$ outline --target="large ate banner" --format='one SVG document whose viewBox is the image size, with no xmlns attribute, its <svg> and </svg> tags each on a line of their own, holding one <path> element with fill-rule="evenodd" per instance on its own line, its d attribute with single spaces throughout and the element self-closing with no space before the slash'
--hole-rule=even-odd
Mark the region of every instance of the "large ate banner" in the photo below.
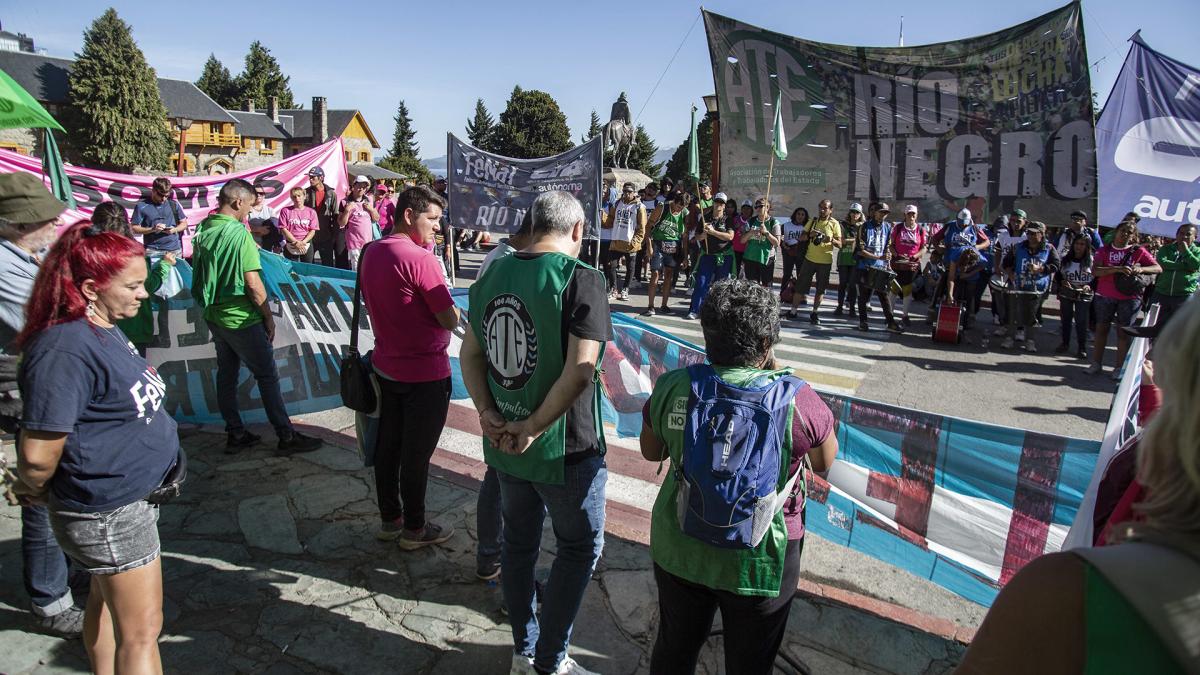
<svg viewBox="0 0 1200 675">
<path fill-rule="evenodd" d="M 739 200 L 764 193 L 771 152 L 776 95 L 781 93 L 788 159 L 775 161 L 771 191 L 775 214 L 785 216 L 799 205 L 814 210 L 819 199 L 832 199 L 838 214 L 851 202 L 888 201 L 896 215 L 907 202 L 919 205 L 923 220 L 942 222 L 953 219 L 961 207 L 971 208 L 977 222 L 1019 207 L 1038 220 L 1063 224 L 1073 209 L 1095 213 L 1096 179 L 1091 91 L 1078 1 L 1020 25 L 988 35 L 924 46 L 887 48 L 844 46 L 785 36 L 707 11 L 704 15 L 720 112 L 721 189 Z"/>
<path fill-rule="evenodd" d="M 539 194 L 548 191 L 565 191 L 574 195 L 583 205 L 587 227 L 585 238 L 598 239 L 603 156 L 602 138 L 597 137 L 559 155 L 535 159 L 515 159 L 483 151 L 460 140 L 452 134 L 448 134 L 448 164 L 449 217 L 452 226 L 456 228 L 511 234 L 519 228 L 525 213 Z"/>
<path fill-rule="evenodd" d="M 1101 185 L 1100 216 L 1102 224 L 1115 225 L 1130 210 L 1140 215 L 1139 229 L 1146 233 L 1173 237 L 1182 223 L 1200 224 L 1200 71 L 1151 49 L 1139 36 L 1135 35 L 1121 71 L 1097 124 L 1096 131 Z"/>
<path fill-rule="evenodd" d="M 319 146 L 276 163 L 261 166 L 234 174 L 181 177 L 165 174 L 173 184 L 173 198 L 180 203 L 191 226 L 185 238 L 189 243 L 184 248 L 190 250 L 190 231 L 217 207 L 217 197 L 222 185 L 234 178 L 240 178 L 265 189 L 265 202 L 277 212 L 291 202 L 288 192 L 295 187 L 308 187 L 307 172 L 313 167 L 321 167 L 325 173 L 325 183 L 344 197 L 348 188 L 346 169 L 340 136 Z M 120 174 L 67 165 L 66 170 L 78 207 L 63 214 L 63 222 L 67 225 L 89 217 L 98 203 L 113 200 L 130 211 L 141 199 L 149 197 L 155 176 Z M 41 176 L 40 159 L 0 149 L 0 173 L 23 171 Z"/>
</svg>

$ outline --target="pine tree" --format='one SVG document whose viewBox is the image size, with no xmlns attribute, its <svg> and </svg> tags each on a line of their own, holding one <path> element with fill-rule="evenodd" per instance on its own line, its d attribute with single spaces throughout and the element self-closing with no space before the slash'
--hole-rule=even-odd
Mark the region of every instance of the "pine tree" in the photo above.
<svg viewBox="0 0 1200 675">
<path fill-rule="evenodd" d="M 237 106 L 235 82 L 230 72 L 215 56 L 215 54 L 211 54 L 204 66 L 201 76 L 195 83 L 197 87 L 224 108 L 233 108 Z"/>
<path fill-rule="evenodd" d="M 490 145 L 495 127 L 495 121 L 481 99 L 477 99 L 473 120 L 468 120 L 466 127 L 467 136 L 470 144 L 482 150 L 490 151 Z"/>
<path fill-rule="evenodd" d="M 653 178 L 659 175 L 663 167 L 663 163 L 654 163 L 654 157 L 658 151 L 658 147 L 649 136 L 642 125 L 638 124 L 635 131 L 634 143 L 630 151 L 628 162 L 629 168 L 638 170 Z"/>
<path fill-rule="evenodd" d="M 156 75 L 133 39 L 130 27 L 110 8 L 94 22 L 84 34 L 82 49 L 70 71 L 68 97 L 70 108 L 65 120 L 73 149 L 79 162 L 92 167 L 129 173 L 135 169 L 160 170 L 167 168 L 173 145 L 167 111 L 161 100 Z"/>
<path fill-rule="evenodd" d="M 590 114 L 590 118 L 588 131 L 581 137 L 581 141 L 585 143 L 594 138 L 602 132 L 602 126 L 598 115 L 595 109 L 593 109 Z"/>
<path fill-rule="evenodd" d="M 422 163 L 419 158 L 419 147 L 415 140 L 415 133 L 406 103 L 402 99 L 398 105 L 396 116 L 394 117 L 395 127 L 392 146 L 387 155 L 379 162 L 379 166 L 408 176 L 421 183 L 432 183 L 433 175 Z"/>
<path fill-rule="evenodd" d="M 236 94 L 234 107 L 241 108 L 249 98 L 254 98 L 256 108 L 266 108 L 270 96 L 277 97 L 280 109 L 295 109 L 295 101 L 289 86 L 290 77 L 284 75 L 277 60 L 261 42 L 256 40 L 250 46 L 246 58 L 243 72 L 236 77 L 235 84 Z"/>
<path fill-rule="evenodd" d="M 525 91 L 516 85 L 504 111 L 501 114 L 496 129 L 493 152 L 515 158 L 537 158 L 559 154 L 571 148 L 570 132 L 564 115 L 555 100 L 547 93 L 534 90 Z"/>
</svg>

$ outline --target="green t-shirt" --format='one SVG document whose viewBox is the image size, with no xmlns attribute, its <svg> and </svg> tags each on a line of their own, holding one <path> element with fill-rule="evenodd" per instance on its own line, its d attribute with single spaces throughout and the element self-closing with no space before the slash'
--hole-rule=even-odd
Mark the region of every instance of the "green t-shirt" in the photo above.
<svg viewBox="0 0 1200 675">
<path fill-rule="evenodd" d="M 670 205 L 667 205 L 663 214 L 660 220 L 654 227 L 651 233 L 651 238 L 655 240 L 664 241 L 677 241 L 681 239 L 685 229 L 686 219 L 688 212 L 686 208 L 682 209 L 678 214 L 673 214 L 670 209 Z"/>
<path fill-rule="evenodd" d="M 254 325 L 264 320 L 245 292 L 244 273 L 261 269 L 259 250 L 245 225 L 229 216 L 217 214 L 204 219 L 193 241 L 193 273 L 192 294 L 197 303 L 204 307 L 203 318 L 225 328 L 238 329 Z"/>
<path fill-rule="evenodd" d="M 755 233 L 747 242 L 743 256 L 745 260 L 765 265 L 772 257 L 774 248 L 769 239 L 759 233 L 759 229 L 761 221 L 756 216 L 751 219 L 747 225 L 748 229 Z M 780 235 L 780 224 L 774 217 L 770 217 L 765 223 L 767 232 L 777 237 Z"/>
<path fill-rule="evenodd" d="M 853 239 L 857 237 L 862 223 L 854 224 L 847 222 L 842 227 L 843 245 L 839 250 L 837 256 L 837 265 L 842 266 L 854 265 L 857 263 L 854 253 L 855 248 Z"/>
<path fill-rule="evenodd" d="M 656 382 L 648 404 L 647 422 L 658 438 L 666 445 L 672 468 L 666 475 L 653 507 L 650 539 L 652 560 L 663 569 L 673 575 L 703 586 L 736 594 L 774 597 L 779 594 L 788 535 L 783 512 L 777 513 L 770 529 L 755 549 L 727 549 L 714 547 L 683 532 L 680 526 L 676 509 L 677 486 L 674 467 L 681 461 L 690 392 L 690 378 L 686 368 L 663 373 Z M 764 375 L 773 380 L 788 374 L 790 370 L 768 371 L 752 368 L 714 367 L 722 380 L 736 386 L 747 386 Z M 782 457 L 791 457 L 793 406 L 790 410 Z M 786 482 L 789 460 L 781 461 L 780 486 Z"/>
</svg>

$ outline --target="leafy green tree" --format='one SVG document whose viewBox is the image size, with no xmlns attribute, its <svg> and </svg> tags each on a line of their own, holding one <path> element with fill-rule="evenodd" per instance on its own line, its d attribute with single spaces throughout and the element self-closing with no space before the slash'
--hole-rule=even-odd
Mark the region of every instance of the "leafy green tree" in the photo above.
<svg viewBox="0 0 1200 675">
<path fill-rule="evenodd" d="M 473 120 L 468 120 L 466 127 L 467 136 L 470 144 L 482 150 L 489 151 L 495 127 L 495 121 L 481 99 L 477 99 Z"/>
<path fill-rule="evenodd" d="M 712 140 L 712 130 L 713 120 L 711 112 L 706 114 L 697 126 L 699 162 L 700 174 L 702 179 L 711 179 Z M 688 161 L 689 139 L 685 138 L 668 161 L 665 168 L 664 175 L 678 182 L 687 178 L 688 170 Z"/>
<path fill-rule="evenodd" d="M 516 85 L 505 109 L 501 114 L 496 128 L 493 152 L 515 158 L 536 158 L 554 155 L 564 152 L 572 147 L 570 133 L 565 116 L 554 99 L 547 93 L 535 90 L 523 90 Z"/>
<path fill-rule="evenodd" d="M 215 54 L 211 54 L 204 66 L 201 76 L 195 83 L 197 87 L 224 108 L 233 109 L 238 105 L 236 98 L 237 93 L 234 80 L 229 70 L 216 58 Z"/>
<path fill-rule="evenodd" d="M 256 108 L 266 108 L 270 96 L 277 97 L 280 109 L 292 109 L 296 108 L 293 94 L 289 88 L 290 77 L 284 75 L 277 60 L 261 42 L 256 40 L 252 42 L 247 53 L 243 72 L 236 77 L 235 84 L 236 93 L 235 104 L 240 109 L 248 99 L 254 98 Z"/>
<path fill-rule="evenodd" d="M 382 167 L 408 176 L 419 183 L 432 183 L 434 177 L 427 167 L 419 160 L 419 146 L 415 141 L 415 132 L 409 112 L 404 100 L 400 100 L 394 120 L 395 126 L 392 146 L 387 154 L 378 164 Z"/>
<path fill-rule="evenodd" d="M 78 161 L 90 167 L 129 173 L 135 169 L 162 170 L 167 168 L 173 147 L 167 111 L 160 97 L 156 75 L 133 39 L 130 28 L 111 7 L 84 32 L 82 49 L 70 71 L 68 100 L 70 108 L 65 120 L 73 151 Z"/>
</svg>

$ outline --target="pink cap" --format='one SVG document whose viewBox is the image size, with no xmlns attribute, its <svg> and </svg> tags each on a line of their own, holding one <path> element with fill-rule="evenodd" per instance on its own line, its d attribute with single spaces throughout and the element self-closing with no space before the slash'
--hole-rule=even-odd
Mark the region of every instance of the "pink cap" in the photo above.
<svg viewBox="0 0 1200 675">
<path fill-rule="evenodd" d="M 912 204 L 910 204 L 905 207 L 905 213 L 913 213 L 915 214 L 919 212 L 916 206 Z"/>
</svg>

